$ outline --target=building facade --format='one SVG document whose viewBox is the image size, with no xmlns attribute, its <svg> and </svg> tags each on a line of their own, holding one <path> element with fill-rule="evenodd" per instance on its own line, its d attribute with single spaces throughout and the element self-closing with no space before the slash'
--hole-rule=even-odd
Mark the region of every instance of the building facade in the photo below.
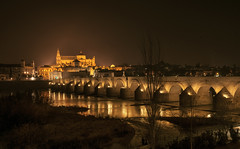
<svg viewBox="0 0 240 149">
<path fill-rule="evenodd" d="M 27 80 L 32 78 L 35 77 L 35 64 L 33 60 L 32 63 L 28 64 L 25 63 L 25 60 L 21 60 L 21 63 L 19 64 L 0 64 L 0 80 Z"/>
<path fill-rule="evenodd" d="M 78 54 L 75 56 L 62 56 L 60 55 L 60 51 L 61 50 L 57 49 L 56 61 L 56 65 L 64 67 L 68 66 L 81 67 L 91 67 L 96 66 L 95 60 L 95 56 L 91 59 L 86 58 L 86 55 L 82 53 L 82 51 Z"/>
</svg>

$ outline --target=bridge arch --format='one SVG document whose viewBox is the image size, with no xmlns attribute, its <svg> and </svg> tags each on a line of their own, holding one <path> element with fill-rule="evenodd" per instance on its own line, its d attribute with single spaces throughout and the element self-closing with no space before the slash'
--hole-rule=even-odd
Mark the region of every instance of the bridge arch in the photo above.
<svg viewBox="0 0 240 149">
<path fill-rule="evenodd" d="M 213 104 L 213 100 L 216 95 L 216 91 L 215 90 L 212 86 L 208 85 L 205 85 L 201 86 L 198 90 L 196 94 L 196 101 L 198 105 L 208 105 Z"/>
<path fill-rule="evenodd" d="M 115 83 L 115 88 L 119 89 L 119 91 L 121 87 L 122 88 L 126 87 L 126 81 L 123 80 L 119 78 L 115 81 L 114 85 Z"/>
<path fill-rule="evenodd" d="M 106 78 L 105 80 L 104 78 L 102 85 L 104 86 L 101 86 L 105 88 L 112 87 L 112 81 L 111 80 Z"/>
<path fill-rule="evenodd" d="M 132 79 L 130 83 L 130 84 L 129 88 L 133 91 L 135 91 L 141 84 L 139 80 L 137 79 Z"/>
<path fill-rule="evenodd" d="M 177 83 L 173 84 L 172 84 L 169 89 L 169 101 L 179 101 L 179 96 L 182 92 L 184 88 L 183 87 L 181 84 Z"/>
<path fill-rule="evenodd" d="M 234 93 L 233 95 L 234 99 L 233 100 L 235 104 L 240 104 L 240 82 L 237 82 L 234 86 Z"/>
</svg>

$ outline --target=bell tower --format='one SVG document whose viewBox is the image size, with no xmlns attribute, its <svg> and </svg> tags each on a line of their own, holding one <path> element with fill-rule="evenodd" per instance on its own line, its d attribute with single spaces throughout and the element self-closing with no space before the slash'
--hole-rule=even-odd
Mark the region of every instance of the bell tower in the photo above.
<svg viewBox="0 0 240 149">
<path fill-rule="evenodd" d="M 60 51 L 58 47 L 57 51 L 56 60 L 56 64 L 59 65 L 61 64 L 61 60 Z"/>
</svg>

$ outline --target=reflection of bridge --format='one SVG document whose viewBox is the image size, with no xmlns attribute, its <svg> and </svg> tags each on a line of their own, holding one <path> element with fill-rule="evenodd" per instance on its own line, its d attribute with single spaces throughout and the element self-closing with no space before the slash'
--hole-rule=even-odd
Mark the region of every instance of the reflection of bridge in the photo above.
<svg viewBox="0 0 240 149">
<path fill-rule="evenodd" d="M 240 77 L 161 77 L 161 84 L 159 84 L 159 88 L 155 94 L 155 99 L 160 102 L 176 101 L 180 101 L 180 105 L 206 105 L 214 103 L 222 103 L 224 104 L 229 103 L 229 104 L 233 103 L 236 105 L 240 99 Z M 68 92 L 75 92 L 80 94 L 83 93 L 87 95 L 91 95 L 95 94 L 98 96 L 107 96 L 111 97 L 115 96 L 119 96 L 122 98 L 135 98 L 136 100 L 140 100 L 144 99 L 148 96 L 146 92 L 147 85 L 145 77 L 105 77 L 103 78 L 80 78 L 60 80 L 53 80 L 54 84 L 53 89 L 58 90 L 65 90 Z"/>
</svg>

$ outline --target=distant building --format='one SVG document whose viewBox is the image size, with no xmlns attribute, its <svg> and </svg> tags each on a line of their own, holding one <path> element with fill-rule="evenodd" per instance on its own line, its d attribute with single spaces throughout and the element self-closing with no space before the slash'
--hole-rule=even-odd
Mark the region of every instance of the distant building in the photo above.
<svg viewBox="0 0 240 149">
<path fill-rule="evenodd" d="M 51 79 L 50 78 L 50 77 L 49 73 L 53 71 L 53 67 L 48 65 L 43 65 L 45 66 L 40 66 L 38 69 L 38 75 L 44 79 L 45 80 Z"/>
<path fill-rule="evenodd" d="M 45 65 L 38 68 L 39 76 L 46 80 L 50 79 L 51 80 L 56 79 L 60 79 L 74 77 L 80 77 L 93 76 L 94 74 L 94 68 L 96 65 L 95 60 L 95 56 L 91 59 L 87 59 L 85 54 L 84 54 L 81 52 L 75 56 L 62 56 L 60 55 L 60 51 L 61 50 L 57 49 L 56 61 L 56 65 Z"/>
<path fill-rule="evenodd" d="M 90 67 L 96 66 L 95 60 L 95 56 L 91 59 L 87 59 L 85 54 L 82 53 L 82 51 L 78 54 L 75 56 L 62 56 L 60 55 L 60 51 L 61 50 L 57 49 L 56 61 L 56 65 L 64 67 L 67 66 L 83 67 L 87 67 L 92 66 Z"/>
<path fill-rule="evenodd" d="M 35 64 L 33 60 L 31 64 L 27 64 L 26 65 L 25 60 L 21 60 L 21 63 L 19 64 L 0 64 L 0 80 L 27 80 L 33 78 L 31 77 L 35 77 Z"/>
</svg>

